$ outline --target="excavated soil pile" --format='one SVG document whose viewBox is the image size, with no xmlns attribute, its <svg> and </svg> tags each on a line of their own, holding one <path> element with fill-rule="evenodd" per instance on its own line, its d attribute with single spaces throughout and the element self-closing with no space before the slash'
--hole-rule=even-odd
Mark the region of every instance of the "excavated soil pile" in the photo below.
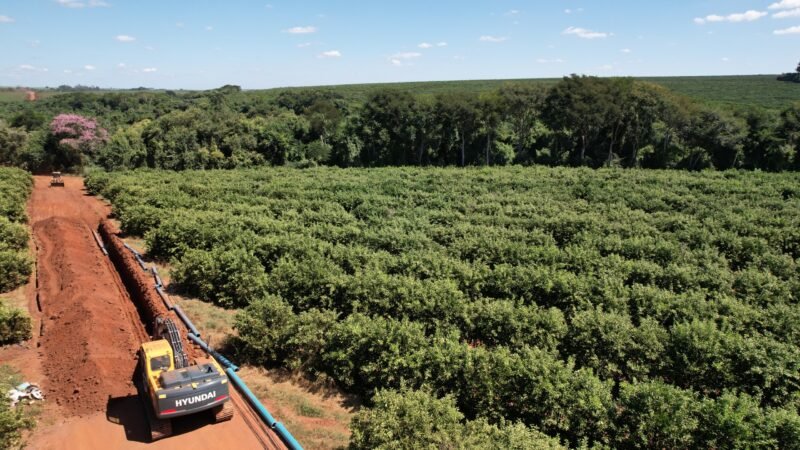
<svg viewBox="0 0 800 450">
<path fill-rule="evenodd" d="M 234 391 L 231 398 L 237 412 L 231 421 L 209 426 L 205 414 L 176 419 L 176 436 L 154 443 L 145 443 L 149 437 L 144 407 L 132 382 L 137 362 L 136 353 L 141 342 L 150 340 L 143 323 L 167 311 L 154 289 L 152 276 L 144 273 L 116 235 L 112 226 L 99 227 L 101 220 L 108 216 L 110 208 L 95 198 L 84 195 L 82 179 L 65 176 L 65 187 L 50 188 L 49 177 L 37 176 L 29 204 L 29 215 L 37 250 L 37 298 L 31 302 L 33 316 L 41 318 L 43 324 L 38 351 L 43 373 L 42 383 L 46 396 L 43 417 L 30 440 L 28 448 L 53 450 L 92 449 L 136 449 L 146 447 L 157 449 L 283 448 L 275 436 L 244 403 Z M 116 254 L 117 266 L 101 252 L 91 232 L 99 229 L 103 231 L 109 254 Z M 170 312 L 181 333 L 186 334 L 182 323 Z M 202 352 L 187 346 L 190 358 Z M 34 310 L 40 304 L 41 314 Z"/>
<path fill-rule="evenodd" d="M 87 254 L 99 252 L 86 224 L 79 220 L 62 217 L 54 217 L 34 223 L 33 229 L 39 248 L 39 300 L 42 310 L 42 336 L 40 340 L 43 371 L 46 376 L 44 387 L 50 401 L 54 401 L 73 415 L 85 415 L 105 410 L 109 395 L 117 397 L 136 393 L 130 378 L 136 365 L 137 333 L 129 318 L 133 308 L 126 308 L 126 302 L 118 300 L 122 294 L 109 273 L 109 268 L 102 258 L 85 258 Z"/>
<path fill-rule="evenodd" d="M 137 305 L 143 319 L 147 326 L 152 326 L 156 318 L 163 317 L 170 318 L 176 325 L 180 333 L 185 351 L 190 360 L 204 356 L 187 338 L 188 330 L 176 314 L 167 308 L 155 290 L 155 281 L 151 273 L 143 270 L 130 250 L 125 247 L 121 239 L 117 236 L 118 230 L 111 222 L 104 220 L 100 224 L 99 231 L 110 257 L 117 269 L 124 283 Z"/>
</svg>

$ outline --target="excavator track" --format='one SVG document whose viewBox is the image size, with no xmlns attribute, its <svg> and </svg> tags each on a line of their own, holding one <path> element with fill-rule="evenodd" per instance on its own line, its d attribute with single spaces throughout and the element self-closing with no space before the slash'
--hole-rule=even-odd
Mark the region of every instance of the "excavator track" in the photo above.
<svg viewBox="0 0 800 450">
<path fill-rule="evenodd" d="M 140 393 L 139 399 L 142 399 L 142 405 L 145 409 L 150 435 L 151 442 L 166 438 L 173 434 L 172 425 L 172 421 L 168 419 L 158 419 L 148 401 L 146 399 L 150 397 L 146 395 L 141 395 L 146 388 L 143 384 L 142 386 L 136 386 Z M 146 380 L 140 380 L 140 383 L 146 383 Z"/>
<path fill-rule="evenodd" d="M 148 416 L 148 420 L 150 428 L 150 436 L 151 442 L 157 441 L 157 440 L 169 437 L 173 434 L 172 428 L 172 424 L 171 420 L 167 420 L 155 419 L 151 420 Z M 152 412 L 147 415 L 152 417 Z"/>
<path fill-rule="evenodd" d="M 230 402 L 226 402 L 221 406 L 214 408 L 214 422 L 217 423 L 228 421 L 232 419 L 234 414 L 234 407 Z"/>
</svg>

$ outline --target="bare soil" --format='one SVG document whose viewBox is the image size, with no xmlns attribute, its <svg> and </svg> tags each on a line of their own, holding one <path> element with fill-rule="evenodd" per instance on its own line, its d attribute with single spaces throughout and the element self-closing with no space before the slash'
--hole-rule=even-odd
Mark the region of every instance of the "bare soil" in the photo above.
<svg viewBox="0 0 800 450">
<path fill-rule="evenodd" d="M 0 356 L 21 369 L 25 376 L 41 383 L 47 396 L 43 414 L 35 431 L 28 439 L 30 449 L 117 449 L 140 448 L 169 449 L 282 448 L 276 437 L 259 422 L 255 414 L 237 394 L 232 399 L 236 412 L 232 421 L 213 425 L 210 415 L 200 414 L 175 420 L 175 436 L 149 444 L 144 407 L 132 382 L 136 365 L 136 352 L 141 342 L 150 340 L 139 311 L 115 266 L 101 251 L 94 240 L 92 233 L 109 214 L 109 208 L 96 198 L 86 195 L 80 177 L 65 177 L 66 187 L 49 187 L 49 177 L 37 177 L 28 208 L 37 255 L 37 276 L 28 289 L 30 314 L 41 331 L 27 346 L 0 351 Z"/>
</svg>

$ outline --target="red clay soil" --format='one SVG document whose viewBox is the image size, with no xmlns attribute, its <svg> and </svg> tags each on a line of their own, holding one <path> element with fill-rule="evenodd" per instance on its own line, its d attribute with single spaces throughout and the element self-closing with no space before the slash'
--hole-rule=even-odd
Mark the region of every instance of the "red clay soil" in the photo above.
<svg viewBox="0 0 800 450">
<path fill-rule="evenodd" d="M 39 301 L 42 307 L 43 333 L 40 339 L 43 371 L 46 378 L 44 386 L 50 400 L 64 407 L 69 415 L 85 415 L 106 409 L 108 395 L 115 397 L 125 396 L 136 388 L 131 382 L 136 363 L 136 354 L 141 336 L 134 325 L 135 310 L 116 284 L 100 254 L 95 257 L 85 257 L 99 252 L 88 228 L 82 221 L 64 217 L 53 217 L 35 223 L 33 229 L 39 248 Z"/>
<path fill-rule="evenodd" d="M 149 444 L 144 407 L 132 382 L 137 361 L 136 352 L 141 342 L 150 340 L 138 311 L 113 263 L 101 251 L 94 240 L 92 233 L 109 214 L 109 207 L 99 200 L 84 193 L 82 179 L 65 176 L 66 187 L 49 187 L 49 177 L 37 177 L 28 208 L 37 250 L 38 276 L 37 302 L 32 302 L 31 313 L 34 318 L 41 317 L 42 327 L 38 350 L 45 394 L 44 413 L 28 443 L 31 449 L 117 449 L 138 448 L 173 449 L 279 448 L 276 437 L 267 431 L 237 394 L 232 397 L 236 412 L 232 421 L 212 425 L 210 418 L 200 414 L 174 420 L 175 436 Z"/>
<path fill-rule="evenodd" d="M 170 318 L 178 329 L 182 339 L 183 347 L 190 361 L 203 356 L 203 352 L 195 347 L 186 337 L 189 331 L 174 311 L 169 311 L 154 287 L 155 281 L 151 272 L 145 272 L 134 257 L 132 252 L 124 246 L 123 241 L 118 237 L 119 231 L 109 220 L 103 220 L 100 225 L 99 230 L 110 257 L 117 269 L 129 293 L 133 293 L 133 299 L 140 310 L 140 315 L 151 327 L 157 318 Z"/>
</svg>

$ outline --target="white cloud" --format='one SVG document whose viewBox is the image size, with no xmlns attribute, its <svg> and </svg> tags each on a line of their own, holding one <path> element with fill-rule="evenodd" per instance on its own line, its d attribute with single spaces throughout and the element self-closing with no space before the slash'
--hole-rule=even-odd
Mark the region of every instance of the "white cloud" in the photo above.
<svg viewBox="0 0 800 450">
<path fill-rule="evenodd" d="M 214 29 L 214 27 L 209 25 L 205 27 L 205 30 L 208 31 L 213 31 Z"/>
<path fill-rule="evenodd" d="M 800 8 L 800 0 L 783 0 L 779 2 L 771 4 L 768 8 L 772 10 L 783 9 L 789 9 Z"/>
<path fill-rule="evenodd" d="M 730 62 L 730 58 L 728 57 L 722 57 L 721 60 L 723 62 Z"/>
<path fill-rule="evenodd" d="M 142 69 L 142 72 L 147 73 L 152 73 L 157 72 L 158 69 L 153 67 L 149 67 L 151 68 L 146 68 Z"/>
<path fill-rule="evenodd" d="M 12 18 L 8 16 L 4 15 L 0 15 L 0 23 L 13 23 L 15 20 Z"/>
<path fill-rule="evenodd" d="M 725 16 L 712 14 L 702 18 L 695 18 L 694 21 L 697 24 L 702 25 L 706 23 L 729 22 L 733 23 L 746 22 L 751 22 L 759 19 L 769 14 L 763 11 L 749 10 L 743 13 L 736 13 Z"/>
<path fill-rule="evenodd" d="M 400 52 L 390 57 L 393 59 L 411 59 L 418 58 L 422 56 L 422 54 L 418 52 Z"/>
<path fill-rule="evenodd" d="M 22 64 L 17 67 L 17 70 L 21 71 L 30 72 L 48 72 L 49 70 L 48 68 L 44 68 L 35 66 L 30 64 Z"/>
<path fill-rule="evenodd" d="M 433 45 L 429 43 L 425 42 L 424 42 L 418 45 L 419 48 L 424 49 L 428 49 L 433 47 Z"/>
<path fill-rule="evenodd" d="M 796 34 L 800 34 L 800 26 L 796 26 L 788 28 L 773 31 L 775 35 L 785 35 Z"/>
<path fill-rule="evenodd" d="M 293 34 L 309 34 L 317 32 L 317 28 L 313 26 L 296 26 L 285 30 L 286 33 Z"/>
<path fill-rule="evenodd" d="M 619 51 L 626 54 L 628 54 L 632 53 L 632 50 L 628 48 L 624 48 Z"/>
<path fill-rule="evenodd" d="M 57 4 L 67 8 L 79 9 L 82 8 L 108 7 L 111 5 L 105 1 L 99 0 L 78 1 L 76 0 L 55 0 Z"/>
<path fill-rule="evenodd" d="M 560 58 L 552 59 L 551 59 L 540 58 L 536 60 L 537 63 L 542 64 L 550 64 L 555 63 L 560 64 L 565 62 L 565 60 Z"/>
<path fill-rule="evenodd" d="M 448 43 L 443 41 L 441 42 L 439 42 L 435 45 L 438 47 L 444 47 L 448 46 Z"/>
<path fill-rule="evenodd" d="M 576 9 L 565 9 L 564 12 L 566 14 L 581 13 L 585 10 L 582 8 L 578 8 Z"/>
<path fill-rule="evenodd" d="M 408 61 L 418 58 L 422 56 L 422 54 L 418 52 L 401 52 L 393 55 L 389 57 L 389 61 L 395 66 L 398 67 L 408 65 L 413 65 Z"/>
<path fill-rule="evenodd" d="M 299 48 L 303 48 L 311 46 L 313 44 L 310 42 L 305 42 L 307 43 L 303 43 L 297 44 L 298 49 Z"/>
<path fill-rule="evenodd" d="M 67 74 L 71 74 L 73 71 L 69 69 L 64 69 L 63 72 Z"/>
<path fill-rule="evenodd" d="M 507 12 L 506 15 L 510 16 L 514 16 L 520 14 L 520 11 L 515 9 Z"/>
<path fill-rule="evenodd" d="M 773 14 L 773 18 L 779 19 L 783 18 L 800 17 L 800 8 L 796 8 L 794 9 L 786 10 Z"/>
<path fill-rule="evenodd" d="M 478 39 L 482 42 L 487 42 L 498 43 L 503 42 L 508 40 L 508 38 L 506 37 L 501 37 L 488 35 L 484 35 Z"/>
<path fill-rule="evenodd" d="M 587 39 L 603 39 L 613 35 L 612 33 L 602 32 L 598 32 L 582 28 L 576 27 L 570 27 L 564 30 L 562 34 L 567 35 L 574 35 L 580 38 Z"/>
<path fill-rule="evenodd" d="M 119 63 L 117 66 L 118 68 L 123 69 L 127 66 L 126 65 L 125 63 Z"/>
<path fill-rule="evenodd" d="M 176 22 L 175 26 L 179 28 L 184 28 L 185 24 L 182 22 Z"/>
<path fill-rule="evenodd" d="M 66 0 L 55 0 L 57 1 L 55 2 L 64 7 L 71 8 L 82 8 L 86 7 L 86 4 L 82 2 Z"/>
<path fill-rule="evenodd" d="M 128 35 L 117 35 L 115 38 L 116 41 L 128 43 L 129 42 L 133 42 L 137 39 L 136 38 Z"/>
<path fill-rule="evenodd" d="M 318 58 L 340 58 L 342 55 L 340 51 L 336 50 L 333 50 L 329 51 L 325 51 L 318 55 Z"/>
<path fill-rule="evenodd" d="M 85 64 L 84 69 L 88 71 L 92 71 L 96 69 L 96 67 L 92 65 L 86 65 Z"/>
</svg>

